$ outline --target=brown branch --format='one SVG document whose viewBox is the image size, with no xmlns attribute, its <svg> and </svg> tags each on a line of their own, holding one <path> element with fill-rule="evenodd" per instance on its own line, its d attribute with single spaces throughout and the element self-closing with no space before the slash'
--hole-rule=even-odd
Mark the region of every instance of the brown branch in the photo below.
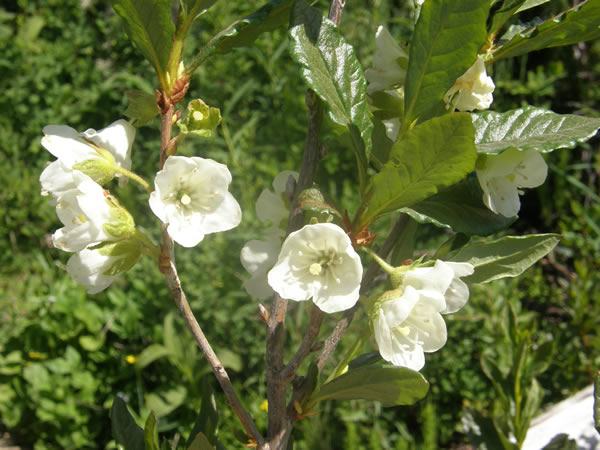
<svg viewBox="0 0 600 450">
<path fill-rule="evenodd" d="M 162 224 L 161 229 L 162 233 L 161 252 L 159 258 L 159 269 L 164 275 L 170 292 L 188 327 L 209 364 L 226 397 L 228 403 L 237 416 L 249 437 L 255 441 L 257 446 L 263 445 L 264 440 L 255 425 L 251 417 L 242 404 L 235 391 L 227 373 L 211 346 L 198 323 L 189 305 L 176 270 L 174 259 L 174 246 L 173 241 L 167 231 L 167 224 Z M 182 98 L 172 99 L 164 93 L 157 92 L 157 101 L 161 114 L 161 132 L 160 169 L 162 169 L 169 155 L 175 152 L 176 140 L 171 139 L 173 120 L 176 114 L 174 104 Z M 185 87 L 187 91 L 188 82 Z"/>
<path fill-rule="evenodd" d="M 321 371 L 352 321 L 355 313 L 359 306 L 358 302 L 354 307 L 346 311 L 330 335 L 325 342 L 322 350 L 317 359 L 317 368 Z M 393 249 L 409 219 L 407 215 L 401 215 L 381 247 L 377 253 L 381 258 L 386 258 Z M 376 261 L 371 261 L 363 277 L 361 284 L 361 294 L 365 294 L 370 288 L 380 268 Z"/>
</svg>

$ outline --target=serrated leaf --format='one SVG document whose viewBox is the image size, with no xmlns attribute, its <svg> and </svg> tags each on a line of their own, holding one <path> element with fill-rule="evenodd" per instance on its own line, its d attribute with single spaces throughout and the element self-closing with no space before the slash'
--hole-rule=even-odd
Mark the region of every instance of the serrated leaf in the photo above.
<svg viewBox="0 0 600 450">
<path fill-rule="evenodd" d="M 138 426 L 128 410 L 125 402 L 117 395 L 113 403 L 110 414 L 111 418 L 112 430 L 113 437 L 117 443 L 121 444 L 126 450 L 145 450 L 144 437 L 144 430 Z"/>
<path fill-rule="evenodd" d="M 539 25 L 530 28 L 514 37 L 494 52 L 492 62 L 505 58 L 514 57 L 545 48 L 569 45 L 581 42 L 600 38 L 600 2 L 593 0 L 589 0 Z"/>
<path fill-rule="evenodd" d="M 455 113 L 430 120 L 408 131 L 392 148 L 389 161 L 378 174 L 374 175 L 369 194 L 368 207 L 361 221 L 361 226 L 369 224 L 379 215 L 415 204 L 437 193 L 439 189 L 457 183 L 474 169 L 477 153 L 474 143 L 474 132 L 469 113 Z"/>
<path fill-rule="evenodd" d="M 145 450 L 160 450 L 159 444 L 157 427 L 158 423 L 155 413 L 151 411 L 145 423 L 144 432 L 144 436 Z"/>
<path fill-rule="evenodd" d="M 311 396 L 310 403 L 314 405 L 318 402 L 330 399 L 343 400 L 361 399 L 377 401 L 381 402 L 384 406 L 409 405 L 425 397 L 430 386 L 421 374 L 409 369 L 385 364 L 387 365 L 368 365 L 352 369 L 343 375 L 320 387 L 320 389 Z"/>
<path fill-rule="evenodd" d="M 474 235 L 486 236 L 507 228 L 515 221 L 516 217 L 508 218 L 493 212 L 484 205 L 482 198 L 482 191 L 476 177 L 470 177 L 456 184 L 442 190 L 437 194 L 400 211 L 407 214 L 420 223 L 430 223 L 438 227 L 451 229 L 457 233 L 463 233 Z"/>
<path fill-rule="evenodd" d="M 138 91 L 129 91 L 125 93 L 128 99 L 128 105 L 127 109 L 123 114 L 131 119 L 132 119 L 132 124 L 137 127 L 139 127 L 147 123 L 160 113 L 156 102 L 156 98 L 154 94 L 150 94 L 146 92 L 137 90 Z"/>
<path fill-rule="evenodd" d="M 475 61 L 478 51 L 486 40 L 486 21 L 489 10 L 489 2 L 478 0 L 428 0 L 423 4 L 411 42 L 408 67 L 405 86 L 405 123 L 410 124 L 416 119 L 423 121 L 443 110 L 443 96 L 455 82 Z"/>
<path fill-rule="evenodd" d="M 474 266 L 475 270 L 474 274 L 461 279 L 468 283 L 484 283 L 506 277 L 515 277 L 519 275 L 532 265 L 551 251 L 560 242 L 557 234 L 533 234 L 522 236 L 508 236 L 491 242 L 478 242 L 464 247 L 449 259 L 456 262 L 468 262 Z"/>
<path fill-rule="evenodd" d="M 472 114 L 473 122 L 475 129 L 475 142 L 479 153 L 497 154 L 512 147 L 522 151 L 533 149 L 543 152 L 548 152 L 562 148 L 572 148 L 594 136 L 600 128 L 600 119 L 573 115 L 562 115 L 543 109 L 530 106 L 502 113 L 488 111 Z"/>
<path fill-rule="evenodd" d="M 127 33 L 147 59 L 151 62 L 160 78 L 166 73 L 168 61 L 175 29 L 170 17 L 170 9 L 172 0 L 111 0 L 111 4 L 119 16 L 124 20 Z"/>
<path fill-rule="evenodd" d="M 168 355 L 168 351 L 167 348 L 159 344 L 152 344 L 143 350 L 136 358 L 135 367 L 140 370 L 144 368 L 153 362 L 157 359 L 161 358 Z"/>
<path fill-rule="evenodd" d="M 304 79 L 308 84 L 328 106 L 331 119 L 338 124 L 349 127 L 354 149 L 362 168 L 366 170 L 371 150 L 371 136 L 373 128 L 366 93 L 367 84 L 362 67 L 356 56 L 353 47 L 346 43 L 334 23 L 323 17 L 320 11 L 311 7 L 302 0 L 298 0 L 292 12 L 290 35 L 290 49 L 293 59 L 301 65 Z"/>
<path fill-rule="evenodd" d="M 294 0 L 272 0 L 253 13 L 232 23 L 226 28 L 213 37 L 203 49 L 199 52 L 190 66 L 190 70 L 192 71 L 211 55 L 218 54 L 225 54 L 237 48 L 251 45 L 258 36 L 263 33 L 268 32 L 288 24 L 290 13 Z"/>
</svg>

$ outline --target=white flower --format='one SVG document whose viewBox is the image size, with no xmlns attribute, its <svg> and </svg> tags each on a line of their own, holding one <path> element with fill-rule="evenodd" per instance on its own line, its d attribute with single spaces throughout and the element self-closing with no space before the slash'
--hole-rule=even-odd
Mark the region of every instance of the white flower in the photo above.
<svg viewBox="0 0 600 450">
<path fill-rule="evenodd" d="M 265 232 L 265 240 L 251 240 L 241 249 L 240 260 L 245 269 L 251 274 L 251 278 L 244 283 L 244 287 L 250 295 L 263 298 L 271 296 L 273 292 L 267 281 L 267 272 L 272 268 L 276 261 L 281 247 L 281 242 L 285 234 L 289 210 L 283 198 L 289 178 L 298 179 L 298 173 L 293 171 L 282 171 L 275 178 L 272 184 L 275 191 L 264 189 L 259 196 L 256 203 L 256 215 L 263 222 L 268 222 L 272 224 Z"/>
<path fill-rule="evenodd" d="M 228 230 L 237 226 L 241 220 L 241 208 L 228 189 L 231 179 L 231 175 L 226 165 L 221 164 L 213 160 L 196 157 L 171 156 L 167 159 L 163 168 L 155 177 L 155 191 L 151 193 L 149 201 L 152 211 L 162 222 L 168 224 L 167 231 L 176 242 L 185 247 L 194 247 L 208 234 Z"/>
<path fill-rule="evenodd" d="M 75 281 L 87 288 L 88 294 L 96 294 L 107 288 L 118 276 L 131 268 L 137 261 L 141 255 L 141 251 L 138 242 L 134 240 L 126 240 L 118 242 L 106 244 L 98 248 L 89 249 L 85 249 L 73 255 L 67 262 L 67 271 Z"/>
<path fill-rule="evenodd" d="M 393 364 L 419 371 L 425 364 L 424 353 L 437 351 L 446 344 L 447 336 L 446 325 L 441 315 L 455 312 L 462 308 L 468 299 L 469 292 L 467 285 L 459 278 L 472 274 L 474 270 L 473 266 L 467 263 L 454 263 L 437 260 L 433 267 L 421 267 L 407 271 L 399 288 L 384 294 L 384 300 L 374 317 L 373 322 L 375 337 L 381 356 Z"/>
<path fill-rule="evenodd" d="M 482 56 L 480 55 L 472 66 L 461 76 L 457 79 L 455 83 L 444 96 L 444 101 L 448 104 L 452 103 L 457 110 L 462 111 L 471 111 L 475 109 L 483 110 L 488 109 L 493 100 L 493 93 L 495 86 L 491 77 L 487 76 L 485 64 Z"/>
<path fill-rule="evenodd" d="M 403 85 L 405 80 L 408 63 L 408 53 L 396 43 L 395 39 L 390 34 L 385 27 L 379 26 L 376 33 L 376 51 L 373 57 L 373 67 L 365 71 L 365 77 L 368 82 L 367 92 L 371 94 L 375 92 L 397 87 Z"/>
<path fill-rule="evenodd" d="M 60 125 L 51 125 L 44 127 L 43 131 L 45 135 L 41 141 L 43 146 L 59 160 L 52 163 L 41 173 L 40 180 L 43 195 L 51 194 L 55 197 L 59 197 L 67 190 L 75 187 L 72 177 L 73 166 L 91 160 L 103 160 L 108 164 L 113 163 L 107 159 L 112 158 L 117 165 L 127 169 L 131 166 L 130 152 L 135 135 L 135 129 L 126 120 L 119 120 L 98 132 L 92 129 L 79 133 L 71 127 Z"/>
<path fill-rule="evenodd" d="M 110 201 L 102 187 L 93 181 L 86 175 L 77 171 L 72 171 L 72 178 L 76 184 L 75 188 L 66 191 L 56 200 L 56 212 L 64 227 L 56 231 L 52 238 L 55 247 L 65 251 L 77 252 L 89 246 L 105 241 L 111 241 L 124 238 L 135 230 L 133 220 L 127 212 Z"/>
<path fill-rule="evenodd" d="M 518 188 L 533 188 L 541 185 L 545 181 L 548 168 L 543 158 L 536 149 L 521 151 L 511 148 L 498 155 L 481 155 L 476 168 L 476 173 L 480 184 L 484 193 L 483 200 L 486 206 L 495 213 L 508 217 L 512 217 L 518 214 L 520 207 L 519 194 L 523 193 Z"/>
<path fill-rule="evenodd" d="M 354 306 L 358 299 L 362 272 L 361 260 L 352 247 L 350 239 L 339 226 L 327 223 L 306 225 L 301 229 L 290 234 L 283 243 L 277 262 L 268 274 L 268 283 L 276 292 L 284 298 L 297 301 L 305 301 L 311 299 L 323 312 L 332 313 L 349 309 Z"/>
</svg>

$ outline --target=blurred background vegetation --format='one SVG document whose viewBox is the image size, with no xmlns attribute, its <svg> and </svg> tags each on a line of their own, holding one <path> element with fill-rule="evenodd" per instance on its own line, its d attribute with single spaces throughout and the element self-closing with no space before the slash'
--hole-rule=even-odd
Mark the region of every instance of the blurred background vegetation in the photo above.
<svg viewBox="0 0 600 450">
<path fill-rule="evenodd" d="M 154 409 L 164 436 L 187 435 L 201 406 L 201 395 L 207 384 L 215 388 L 222 418 L 220 438 L 228 448 L 239 448 L 232 431 L 239 427 L 168 295 L 164 280 L 152 262 L 144 260 L 100 295 L 88 296 L 63 270 L 69 255 L 51 248 L 51 233 L 61 225 L 47 199 L 40 196 L 39 174 L 51 156 L 40 146 L 41 130 L 47 124 L 66 124 L 78 130 L 99 129 L 122 117 L 127 105 L 125 91 L 136 89 L 150 91 L 155 85 L 151 67 L 130 44 L 108 2 L 97 0 L 6 0 L 0 8 L 0 165 L 2 184 L 0 196 L 0 426 L 25 448 L 48 449 L 113 448 L 108 411 L 117 393 L 128 401 L 133 414 L 143 419 Z M 544 391 L 544 405 L 556 402 L 590 383 L 600 362 L 600 272 L 600 214 L 598 146 L 598 137 L 578 148 L 546 154 L 550 170 L 546 184 L 522 197 L 521 218 L 510 233 L 557 232 L 563 235 L 558 249 L 517 279 L 473 287 L 468 307 L 448 318 L 449 342 L 443 350 L 428 357 L 423 373 L 432 385 L 428 398 L 411 407 L 387 408 L 361 401 L 328 403 L 318 415 L 300 422 L 294 435 L 296 449 L 426 449 L 458 447 L 467 440 L 460 425 L 465 407 L 493 415 L 495 393 L 479 364 L 482 354 L 499 355 L 508 343 L 502 329 L 504 305 L 512 304 L 521 326 L 530 331 L 532 343 L 554 341 L 554 355 L 549 369 L 538 377 Z M 254 212 L 254 200 L 280 170 L 299 168 L 306 126 L 305 86 L 288 53 L 284 29 L 260 37 L 255 46 L 207 61 L 194 75 L 189 94 L 221 109 L 224 121 L 214 139 L 189 138 L 180 149 L 181 154 L 207 156 L 227 164 L 234 175 L 231 189 L 245 211 L 242 225 L 231 232 L 210 235 L 196 249 L 177 249 L 178 268 L 196 316 L 230 372 L 233 382 L 259 427 L 266 427 L 264 365 L 264 329 L 257 313 L 257 302 L 247 297 L 242 285 L 247 276 L 239 261 L 239 249 L 261 229 Z M 600 116 L 600 41 L 542 51 L 494 65 L 491 73 L 497 86 L 492 110 L 503 111 L 531 103 L 559 112 Z M 394 36 L 409 40 L 413 13 L 408 0 L 356 0 L 347 3 L 340 28 L 367 68 L 374 50 L 376 26 L 387 22 Z M 317 177 L 323 191 L 351 211 L 354 205 L 354 161 L 343 139 L 326 127 L 327 154 Z M 189 54 L 228 23 L 257 9 L 262 2 L 218 2 L 196 25 L 185 51 Z M 133 149 L 133 169 L 151 179 L 157 165 L 159 143 L 158 122 L 140 128 Z M 143 228 L 158 239 L 158 225 L 148 210 L 146 194 L 131 183 L 117 194 Z M 307 317 L 303 306 L 293 305 L 289 317 L 289 350 L 300 337 Z M 573 2 L 555 0 L 526 12 L 525 20 L 553 15 Z M 417 249 L 426 249 L 435 239 L 437 229 L 419 226 Z M 367 322 L 358 318 L 344 344 L 349 346 Z M 330 317 L 322 330 L 324 336 L 336 320 Z"/>
</svg>

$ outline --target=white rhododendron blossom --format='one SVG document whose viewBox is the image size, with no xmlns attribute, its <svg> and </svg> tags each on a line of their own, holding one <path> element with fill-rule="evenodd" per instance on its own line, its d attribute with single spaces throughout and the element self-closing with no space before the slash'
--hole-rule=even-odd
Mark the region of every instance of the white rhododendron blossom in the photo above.
<svg viewBox="0 0 600 450">
<path fill-rule="evenodd" d="M 201 242 L 206 234 L 229 230 L 240 224 L 242 210 L 232 194 L 227 191 L 232 178 L 227 166 L 210 159 L 195 157 L 171 156 L 166 161 L 162 170 L 158 172 L 155 178 L 155 191 L 151 193 L 149 201 L 152 211 L 163 223 L 168 224 L 167 232 L 176 242 L 185 247 L 192 247 Z"/>
<path fill-rule="evenodd" d="M 54 246 L 59 249 L 70 252 L 77 252 L 89 246 L 105 241 L 110 241 L 123 238 L 123 233 L 134 231 L 134 224 L 128 213 L 111 202 L 100 185 L 91 180 L 87 175 L 77 171 L 72 171 L 72 177 L 77 186 L 63 193 L 56 201 L 56 212 L 64 227 L 56 231 L 52 237 Z M 114 235 L 109 232 L 115 229 L 122 229 L 121 233 Z M 126 219 L 126 223 L 120 224 L 121 219 Z M 113 225 L 110 229 L 107 224 Z"/>
<path fill-rule="evenodd" d="M 293 171 L 283 171 L 275 177 L 273 184 L 274 192 L 264 188 L 256 201 L 256 214 L 261 221 L 271 223 L 270 227 L 264 233 L 265 240 L 252 240 L 246 243 L 240 254 L 241 263 L 252 277 L 244 283 L 244 287 L 250 295 L 263 298 L 270 296 L 274 293 L 267 280 L 267 273 L 273 266 L 277 260 L 285 230 L 289 209 L 284 198 L 287 184 L 290 178 L 298 179 L 298 173 Z"/>
<path fill-rule="evenodd" d="M 301 229 L 290 234 L 283 243 L 277 262 L 268 274 L 268 283 L 282 298 L 298 301 L 305 301 L 311 299 L 323 312 L 332 313 L 347 310 L 354 306 L 358 299 L 362 273 L 362 266 L 360 258 L 353 248 L 349 238 L 342 228 L 331 223 L 307 224 Z"/>
<path fill-rule="evenodd" d="M 444 100 L 449 106 L 450 102 L 457 110 L 462 111 L 483 110 L 488 109 L 493 101 L 493 97 L 492 93 L 495 88 L 492 78 L 487 76 L 485 64 L 482 56 L 480 55 L 472 66 L 461 76 L 457 79 L 455 83 L 444 96 Z"/>
<path fill-rule="evenodd" d="M 139 244 L 133 240 L 126 240 L 115 243 L 109 243 L 97 248 L 85 249 L 73 255 L 67 262 L 67 271 L 75 281 L 85 287 L 89 294 L 95 294 L 100 292 L 107 288 L 118 276 L 131 268 L 137 261 L 141 254 Z"/>
<path fill-rule="evenodd" d="M 476 172 L 479 182 L 484 193 L 483 200 L 486 206 L 495 213 L 508 217 L 516 216 L 520 208 L 519 194 L 523 192 L 518 188 L 534 188 L 544 183 L 547 175 L 548 167 L 543 158 L 537 150 L 520 151 L 515 148 L 511 148 L 498 155 L 481 155 L 476 167 Z"/>
<path fill-rule="evenodd" d="M 406 72 L 408 64 L 408 52 L 398 44 L 385 27 L 379 26 L 376 33 L 376 51 L 373 57 L 373 67 L 365 71 L 365 77 L 368 82 L 367 92 L 371 94 L 374 92 L 386 90 L 403 85 L 406 77 Z"/>
<path fill-rule="evenodd" d="M 446 326 L 442 315 L 458 311 L 466 304 L 469 294 L 468 286 L 459 278 L 472 274 L 474 270 L 472 264 L 447 262 L 437 260 L 433 267 L 419 267 L 406 272 L 399 288 L 388 293 L 373 317 L 373 325 L 375 337 L 381 356 L 392 364 L 418 371 L 425 365 L 424 352 L 435 352 L 445 345 L 447 338 Z"/>
<path fill-rule="evenodd" d="M 73 166 L 91 160 L 103 160 L 110 164 L 115 164 L 125 169 L 129 169 L 131 165 L 131 149 L 135 135 L 135 128 L 124 120 L 119 120 L 99 131 L 89 129 L 83 133 L 79 133 L 71 127 L 60 125 L 51 125 L 44 127 L 43 131 L 45 135 L 41 141 L 43 147 L 58 159 L 52 163 L 41 173 L 40 180 L 43 195 L 50 194 L 56 198 L 66 191 L 75 187 L 75 183 L 72 176 Z"/>
</svg>

